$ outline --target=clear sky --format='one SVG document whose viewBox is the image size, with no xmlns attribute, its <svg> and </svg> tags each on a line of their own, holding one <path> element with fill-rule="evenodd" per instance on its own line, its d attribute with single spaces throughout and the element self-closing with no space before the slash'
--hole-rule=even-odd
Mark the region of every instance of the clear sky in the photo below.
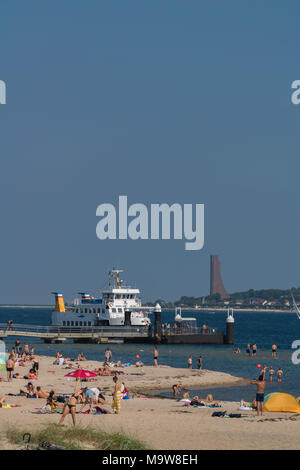
<svg viewBox="0 0 300 470">
<path fill-rule="evenodd" d="M 114 266 L 123 267 L 125 279 L 136 284 L 142 291 L 144 300 L 164 299 L 173 301 L 183 295 L 207 295 L 209 291 L 209 254 L 219 254 L 225 287 L 230 292 L 252 288 L 287 288 L 300 285 L 299 214 L 299 190 L 300 170 L 299 147 L 300 107 L 291 103 L 291 82 L 300 78 L 299 46 L 300 26 L 300 6 L 298 1 L 230 0 L 136 0 L 120 1 L 36 0 L 2 0 L 0 10 L 0 78 L 7 84 L 7 105 L 0 105 L 0 194 L 1 198 L 0 303 L 50 303 L 52 290 L 61 290 L 69 301 L 80 290 L 94 291 L 103 285 L 108 271 Z M 148 240 L 118 240 L 100 241 L 96 236 L 96 207 L 103 202 L 117 203 L 120 194 L 128 195 L 129 203 L 205 203 L 205 245 L 201 251 L 184 251 L 184 241 Z"/>
</svg>

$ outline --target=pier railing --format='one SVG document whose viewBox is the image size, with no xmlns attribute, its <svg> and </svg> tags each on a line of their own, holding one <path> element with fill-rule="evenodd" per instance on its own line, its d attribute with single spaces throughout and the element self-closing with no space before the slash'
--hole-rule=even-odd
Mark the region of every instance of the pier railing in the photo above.
<svg viewBox="0 0 300 470">
<path fill-rule="evenodd" d="M 220 331 L 215 328 L 213 328 L 206 326 L 208 327 L 202 328 L 204 327 L 181 327 L 183 328 L 177 327 L 178 328 L 170 327 L 171 328 L 163 327 L 162 330 L 162 335 L 166 336 L 171 335 L 193 335 L 197 334 L 206 335 L 216 335 L 220 333 Z"/>
<path fill-rule="evenodd" d="M 131 337 L 148 336 L 148 328 L 140 326 L 108 326 L 82 327 L 68 327 L 46 326 L 35 325 L 17 324 L 7 325 L 7 323 L 0 323 L 0 336 L 30 336 L 44 338 L 54 338 L 58 336 L 69 338 L 100 337 L 113 337 L 120 338 Z"/>
</svg>

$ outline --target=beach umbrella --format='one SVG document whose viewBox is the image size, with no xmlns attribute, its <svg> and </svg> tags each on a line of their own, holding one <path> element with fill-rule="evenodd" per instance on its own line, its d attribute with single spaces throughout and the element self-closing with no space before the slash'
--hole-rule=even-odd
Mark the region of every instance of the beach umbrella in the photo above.
<svg viewBox="0 0 300 470">
<path fill-rule="evenodd" d="M 95 377 L 98 375 L 91 371 L 82 369 L 78 369 L 78 370 L 73 371 L 65 375 L 65 377 L 72 377 L 78 379 L 85 379 Z"/>
</svg>

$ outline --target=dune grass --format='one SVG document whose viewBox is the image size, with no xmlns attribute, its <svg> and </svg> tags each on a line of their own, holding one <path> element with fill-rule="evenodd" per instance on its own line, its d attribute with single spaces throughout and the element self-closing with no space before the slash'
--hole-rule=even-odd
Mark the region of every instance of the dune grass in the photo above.
<svg viewBox="0 0 300 470">
<path fill-rule="evenodd" d="M 68 450 L 142 450 L 147 449 L 146 444 L 141 442 L 137 439 L 126 436 L 122 433 L 109 433 L 99 430 L 92 429 L 91 427 L 84 427 L 66 428 L 55 424 L 51 424 L 42 429 L 31 432 L 30 445 L 37 446 L 44 441 L 66 448 Z M 21 430 L 11 427 L 6 431 L 5 436 L 8 442 L 21 449 L 26 448 L 22 440 L 27 430 Z"/>
</svg>

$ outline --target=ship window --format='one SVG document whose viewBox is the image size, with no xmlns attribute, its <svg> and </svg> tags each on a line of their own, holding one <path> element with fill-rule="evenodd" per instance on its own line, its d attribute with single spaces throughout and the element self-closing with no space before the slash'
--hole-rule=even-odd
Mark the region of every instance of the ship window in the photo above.
<svg viewBox="0 0 300 470">
<path fill-rule="evenodd" d="M 88 326 L 91 326 L 91 322 L 88 322 Z"/>
<path fill-rule="evenodd" d="M 118 312 L 121 313 L 123 312 L 123 309 L 122 308 L 118 308 Z"/>
<path fill-rule="evenodd" d="M 101 313 L 101 309 L 99 307 L 97 310 L 97 313 Z"/>
<path fill-rule="evenodd" d="M 67 326 L 70 326 L 70 322 L 68 320 L 67 322 Z"/>
<path fill-rule="evenodd" d="M 112 313 L 116 313 L 116 308 L 112 308 Z"/>
<path fill-rule="evenodd" d="M 63 321 L 63 326 L 67 326 L 64 324 L 67 322 Z"/>
<path fill-rule="evenodd" d="M 78 321 L 76 321 L 75 324 L 75 326 L 78 326 Z"/>
<path fill-rule="evenodd" d="M 117 294 L 115 297 L 117 298 L 115 299 L 120 299 L 121 298 L 121 294 Z"/>
<path fill-rule="evenodd" d="M 84 313 L 87 313 L 88 312 L 88 308 L 87 310 L 86 308 Z"/>
<path fill-rule="evenodd" d="M 79 325 L 82 326 L 82 321 L 81 322 L 80 320 Z"/>
<path fill-rule="evenodd" d="M 85 326 L 87 326 L 87 322 L 85 320 L 84 325 Z"/>
<path fill-rule="evenodd" d="M 71 325 L 72 326 L 74 326 L 74 322 L 72 320 Z"/>
<path fill-rule="evenodd" d="M 102 313 L 105 313 L 105 309 L 102 309 Z"/>
</svg>

